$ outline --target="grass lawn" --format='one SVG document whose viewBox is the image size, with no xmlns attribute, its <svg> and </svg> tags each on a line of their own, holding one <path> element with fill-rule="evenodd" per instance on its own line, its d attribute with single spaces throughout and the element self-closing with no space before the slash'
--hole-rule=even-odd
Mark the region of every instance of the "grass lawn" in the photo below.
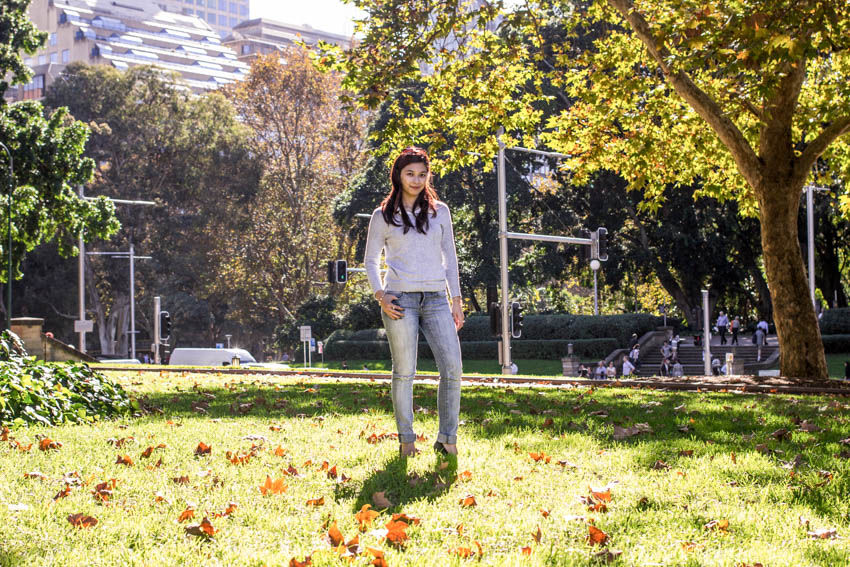
<svg viewBox="0 0 850 567">
<path fill-rule="evenodd" d="M 563 376 L 561 360 L 534 359 L 515 361 L 519 369 L 519 374 L 524 375 Z M 464 375 L 477 374 L 496 375 L 501 374 L 501 368 L 496 360 L 463 360 Z M 364 364 L 371 370 L 391 371 L 392 365 L 390 360 L 348 360 L 347 363 L 350 370 L 361 370 Z M 437 373 L 437 367 L 434 359 L 425 359 L 419 358 L 417 372 L 428 373 Z M 320 368 L 341 369 L 341 361 L 328 361 L 323 364 L 314 359 L 314 367 Z M 304 364 L 291 364 L 296 370 Z"/>
<path fill-rule="evenodd" d="M 827 354 L 826 357 L 830 376 L 835 377 L 844 378 L 845 374 L 844 363 L 850 359 L 850 353 L 838 353 L 836 354 Z"/>
<path fill-rule="evenodd" d="M 435 386 L 426 383 L 416 386 L 416 430 L 425 437 L 422 454 L 406 460 L 398 458 L 388 383 L 292 377 L 116 373 L 122 384 L 164 412 L 87 426 L 35 427 L 10 433 L 31 450 L 22 452 L 6 441 L 0 448 L 0 565 L 191 565 L 286 566 L 312 555 L 312 565 L 349 565 L 325 540 L 334 523 L 347 543 L 359 534 L 360 553 L 350 564 L 367 565 L 375 559 L 366 547 L 383 551 L 388 565 L 598 565 L 609 549 L 613 565 L 737 565 L 804 566 L 850 564 L 850 447 L 850 407 L 844 398 L 716 393 L 686 393 L 633 389 L 571 389 L 464 386 L 458 461 L 442 461 L 428 448 L 436 435 Z M 380 514 L 360 533 L 355 515 L 380 493 L 391 502 L 376 504 Z M 187 525 L 199 523 L 206 516 L 216 531 L 211 539 L 186 533 Z M 419 519 L 404 530 L 386 528 L 395 512 Z M 99 521 L 94 527 L 76 528 L 66 519 L 73 514 L 89 515 Z M 287 485 L 282 493 L 260 493 L 267 478 Z M 46 437 L 63 444 L 58 450 L 39 451 L 39 440 Z M 603 545 L 590 544 L 591 524 L 608 538 Z M 615 426 L 644 431 L 621 439 Z M 194 455 L 201 441 L 211 448 L 208 455 Z M 187 507 L 195 517 L 178 522 Z M 119 463 L 126 455 L 133 466 Z"/>
</svg>

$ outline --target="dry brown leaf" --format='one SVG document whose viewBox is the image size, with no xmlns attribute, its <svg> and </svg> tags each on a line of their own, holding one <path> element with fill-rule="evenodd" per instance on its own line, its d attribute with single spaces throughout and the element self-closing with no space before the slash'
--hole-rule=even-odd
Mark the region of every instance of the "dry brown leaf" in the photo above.
<svg viewBox="0 0 850 567">
<path fill-rule="evenodd" d="M 211 447 L 200 441 L 194 452 L 194 455 L 198 456 L 211 455 Z"/>
<path fill-rule="evenodd" d="M 621 550 L 611 550 L 606 548 L 594 554 L 594 557 L 598 560 L 604 561 L 609 563 L 614 561 L 618 557 L 623 554 Z"/>
<path fill-rule="evenodd" d="M 308 499 L 305 504 L 307 506 L 319 507 L 324 505 L 324 497 L 319 497 L 321 498 L 312 499 Z"/>
<path fill-rule="evenodd" d="M 63 489 L 58 492 L 53 498 L 54 501 L 67 497 L 71 492 L 71 487 L 67 484 Z"/>
<path fill-rule="evenodd" d="M 390 543 L 397 546 L 403 546 L 409 538 L 406 532 L 408 525 L 405 521 L 395 521 L 391 520 L 384 526 L 387 529 L 386 540 Z"/>
<path fill-rule="evenodd" d="M 376 567 L 390 567 L 384 558 L 384 552 L 375 548 L 367 547 L 367 551 L 375 558 L 369 564 Z"/>
<path fill-rule="evenodd" d="M 549 463 L 551 460 L 551 456 L 544 454 L 546 453 L 542 451 L 538 453 L 534 452 L 530 452 L 529 455 L 534 462 L 540 462 Z"/>
<path fill-rule="evenodd" d="M 540 543 L 542 536 L 542 532 L 539 526 L 537 526 L 537 530 L 531 534 L 534 541 L 538 544 Z"/>
<path fill-rule="evenodd" d="M 185 527 L 184 530 L 187 534 L 201 537 L 212 538 L 217 531 L 213 526 L 207 517 L 204 517 L 200 524 L 193 524 Z"/>
<path fill-rule="evenodd" d="M 42 473 L 38 471 L 31 471 L 33 472 L 26 473 L 24 474 L 24 478 L 37 478 L 41 480 L 47 480 L 47 476 Z"/>
<path fill-rule="evenodd" d="M 837 537 L 837 529 L 833 528 L 824 528 L 806 532 L 808 536 L 817 539 L 832 539 Z"/>
<path fill-rule="evenodd" d="M 364 504 L 361 508 L 361 510 L 354 515 L 358 523 L 360 531 L 365 531 L 379 515 L 379 513 L 371 509 L 371 504 Z"/>
<path fill-rule="evenodd" d="M 459 499 L 459 504 L 464 507 L 473 507 L 478 506 L 474 496 L 468 494 L 466 497 Z"/>
<path fill-rule="evenodd" d="M 39 443 L 39 450 L 43 451 L 54 450 L 59 450 L 62 446 L 62 442 L 54 441 L 49 438 L 43 438 Z"/>
<path fill-rule="evenodd" d="M 194 508 L 191 506 L 187 506 L 187 508 L 182 512 L 178 518 L 178 523 L 181 523 L 194 517 Z"/>
<path fill-rule="evenodd" d="M 588 528 L 589 532 L 587 538 L 587 542 L 591 545 L 601 545 L 605 543 L 608 539 L 608 535 L 604 532 L 598 528 L 593 525 L 588 524 Z"/>
<path fill-rule="evenodd" d="M 177 484 L 189 484 L 190 480 L 187 474 L 182 476 L 172 478 L 172 481 Z"/>
<path fill-rule="evenodd" d="M 467 470 L 465 470 L 457 475 L 457 479 L 460 481 L 467 481 L 471 480 L 472 476 L 471 472 Z"/>
<path fill-rule="evenodd" d="M 69 522 L 74 526 L 78 528 L 88 528 L 97 525 L 98 521 L 96 518 L 86 515 L 80 513 L 76 514 L 72 514 L 67 517 L 68 522 Z"/>
<path fill-rule="evenodd" d="M 286 454 L 287 450 L 283 448 L 279 445 L 273 452 L 274 455 L 278 457 L 282 457 Z"/>
<path fill-rule="evenodd" d="M 115 464 L 119 464 L 130 467 L 134 466 L 134 462 L 133 461 L 128 455 L 124 455 L 124 456 L 119 455 L 116 460 Z"/>
<path fill-rule="evenodd" d="M 385 491 L 381 491 L 373 493 L 372 498 L 372 502 L 376 509 L 386 509 L 391 508 L 395 505 L 386 497 Z"/>
<path fill-rule="evenodd" d="M 524 547 L 522 547 L 521 550 L 522 555 L 526 556 L 530 556 L 532 553 L 532 548 L 528 546 Z"/>
<path fill-rule="evenodd" d="M 214 520 L 215 518 L 226 517 L 232 515 L 236 510 L 238 506 L 236 502 L 229 502 L 224 512 L 213 514 Z"/>
</svg>

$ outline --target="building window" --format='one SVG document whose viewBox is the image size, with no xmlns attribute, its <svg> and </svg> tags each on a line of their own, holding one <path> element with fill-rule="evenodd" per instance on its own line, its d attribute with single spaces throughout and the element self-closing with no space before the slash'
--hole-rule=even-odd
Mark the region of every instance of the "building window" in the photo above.
<svg viewBox="0 0 850 567">
<path fill-rule="evenodd" d="M 199 6 L 203 6 L 205 5 L 205 1 L 203 0 L 196 0 L 196 4 Z"/>
<path fill-rule="evenodd" d="M 197 10 L 196 13 L 197 16 L 202 19 L 205 19 L 205 14 L 203 11 L 199 10 Z"/>
<path fill-rule="evenodd" d="M 228 25 L 227 24 L 228 19 L 226 15 L 219 15 L 218 18 L 218 25 L 223 27 Z"/>
<path fill-rule="evenodd" d="M 238 22 L 237 18 L 233 17 L 229 17 L 229 23 L 230 27 L 235 27 L 238 23 Z"/>
<path fill-rule="evenodd" d="M 249 13 L 249 9 L 247 5 L 240 5 L 239 8 L 239 15 L 242 16 L 247 17 Z"/>
<path fill-rule="evenodd" d="M 227 0 L 218 0 L 218 7 L 220 11 L 226 11 L 227 9 Z"/>
<path fill-rule="evenodd" d="M 233 14 L 237 14 L 238 12 L 238 8 L 236 3 L 234 2 L 229 2 L 229 12 Z"/>
<path fill-rule="evenodd" d="M 49 34 L 49 45 L 54 47 L 57 43 L 57 35 L 55 32 Z"/>
<path fill-rule="evenodd" d="M 56 52 L 51 52 L 49 56 L 51 64 L 52 63 L 57 63 L 58 61 L 58 53 Z"/>
<path fill-rule="evenodd" d="M 38 56 L 38 63 L 39 65 L 46 64 L 47 62 L 47 56 L 44 54 L 42 54 Z"/>
<path fill-rule="evenodd" d="M 249 44 L 243 44 L 241 47 L 241 53 L 244 55 L 252 53 L 252 46 Z"/>
<path fill-rule="evenodd" d="M 208 13 L 207 16 L 207 20 L 209 24 L 215 25 L 216 23 L 216 15 L 213 13 Z"/>
<path fill-rule="evenodd" d="M 210 9 L 215 9 L 217 4 L 216 0 L 207 0 L 207 7 Z"/>
<path fill-rule="evenodd" d="M 62 63 L 68 63 L 70 60 L 70 49 L 66 49 L 62 51 Z"/>
<path fill-rule="evenodd" d="M 25 65 L 30 66 L 32 66 L 34 62 L 34 61 L 32 57 L 28 57 L 24 59 L 24 61 Z"/>
</svg>

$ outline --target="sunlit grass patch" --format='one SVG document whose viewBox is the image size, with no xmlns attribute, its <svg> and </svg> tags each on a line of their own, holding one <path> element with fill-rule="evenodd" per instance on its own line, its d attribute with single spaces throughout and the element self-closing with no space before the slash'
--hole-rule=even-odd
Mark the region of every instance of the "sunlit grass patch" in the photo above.
<svg viewBox="0 0 850 567">
<path fill-rule="evenodd" d="M 313 565 L 339 565 L 347 554 L 357 566 L 377 560 L 366 548 L 380 549 L 389 565 L 458 565 L 473 561 L 489 565 L 592 565 L 609 556 L 614 564 L 717 565 L 847 565 L 849 428 L 844 398 L 669 392 L 623 389 L 576 389 L 464 386 L 457 462 L 441 461 L 429 448 L 436 435 L 436 387 L 425 383 L 415 387 L 416 427 L 423 453 L 410 459 L 399 459 L 388 383 L 314 378 L 128 372 L 112 375 L 154 410 L 149 415 L 117 422 L 11 431 L 8 435 L 33 446 L 27 453 L 5 443 L 0 446 L 0 565 L 45 564 L 137 565 L 287 565 L 311 555 Z M 398 512 L 411 518 L 402 542 L 392 543 L 387 526 Z M 362 532 L 356 515 L 367 504 L 380 513 Z M 332 547 L 329 532 L 334 522 L 346 545 L 358 536 L 357 546 Z M 77 513 L 97 519 L 97 525 L 76 528 L 67 518 Z M 60 448 L 40 452 L 38 445 L 42 435 L 63 443 Z M 590 543 L 591 524 L 606 537 L 601 544 Z M 206 517 L 214 532 L 206 536 L 200 523 Z"/>
</svg>

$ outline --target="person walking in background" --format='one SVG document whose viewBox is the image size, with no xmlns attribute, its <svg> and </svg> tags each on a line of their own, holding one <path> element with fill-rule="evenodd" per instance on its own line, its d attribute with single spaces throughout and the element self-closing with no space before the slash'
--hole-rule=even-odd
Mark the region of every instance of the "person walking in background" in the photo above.
<svg viewBox="0 0 850 567">
<path fill-rule="evenodd" d="M 762 348 L 765 344 L 766 334 L 761 325 L 761 323 L 759 323 L 754 334 L 755 342 L 758 348 L 757 351 L 757 361 L 761 362 L 761 354 Z"/>
<path fill-rule="evenodd" d="M 757 325 L 757 328 L 761 328 L 763 331 L 765 338 L 769 333 L 769 326 L 766 320 L 762 319 Z"/>
<path fill-rule="evenodd" d="M 729 322 L 727 315 L 721 310 L 719 316 L 716 322 L 716 326 L 721 339 L 721 345 L 725 345 L 727 342 L 726 337 L 726 333 Z"/>
<path fill-rule="evenodd" d="M 731 345 L 738 345 L 738 335 L 741 325 L 739 317 L 735 316 L 731 322 L 731 330 L 732 334 Z"/>
<path fill-rule="evenodd" d="M 640 345 L 639 343 L 634 346 L 629 354 L 630 359 L 636 370 L 641 367 L 640 356 Z"/>
<path fill-rule="evenodd" d="M 635 366 L 631 362 L 628 356 L 624 354 L 623 358 L 622 371 L 622 376 L 631 376 L 635 370 Z"/>
<path fill-rule="evenodd" d="M 437 397 L 439 428 L 434 448 L 439 453 L 456 455 L 461 391 L 462 364 L 458 333 L 464 323 L 457 256 L 451 215 L 448 206 L 439 200 L 433 187 L 428 154 L 422 148 L 408 147 L 395 159 L 390 172 L 390 192 L 371 216 L 367 238 L 364 263 L 370 286 L 380 306 L 392 357 L 392 375 L 391 394 L 398 434 L 400 456 L 406 457 L 416 453 L 415 443 L 417 436 L 413 429 L 413 382 L 416 371 L 418 339 L 421 329 L 433 353 L 440 373 Z M 383 251 L 387 270 L 384 281 L 380 278 L 380 259 Z M 447 286 L 451 301 L 446 296 Z"/>
</svg>

